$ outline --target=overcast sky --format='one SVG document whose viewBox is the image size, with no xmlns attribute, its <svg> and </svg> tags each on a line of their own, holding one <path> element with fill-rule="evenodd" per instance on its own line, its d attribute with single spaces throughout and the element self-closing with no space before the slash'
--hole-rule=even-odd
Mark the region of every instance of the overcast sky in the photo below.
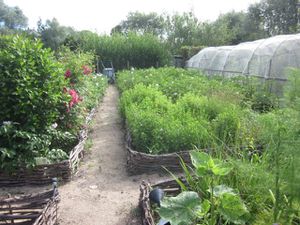
<svg viewBox="0 0 300 225">
<path fill-rule="evenodd" d="M 111 29 L 121 21 L 125 19 L 129 11 L 152 12 L 156 12 L 160 13 L 165 12 L 169 13 L 189 11 L 193 10 L 196 16 L 202 21 L 214 21 L 221 13 L 225 13 L 233 10 L 237 11 L 246 10 L 251 3 L 259 2 L 259 0 L 4 0 L 5 3 L 10 6 L 19 6 L 23 12 L 29 19 L 29 27 L 36 27 L 37 20 L 40 18 L 44 21 L 47 19 L 57 18 L 61 25 L 70 26 L 78 30 L 89 30 L 101 33 L 105 33 L 109 34 Z"/>
</svg>

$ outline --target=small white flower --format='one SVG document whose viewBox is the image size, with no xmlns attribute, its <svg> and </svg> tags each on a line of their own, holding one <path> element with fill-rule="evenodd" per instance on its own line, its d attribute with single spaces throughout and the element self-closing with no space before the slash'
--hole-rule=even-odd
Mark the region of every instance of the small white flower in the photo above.
<svg viewBox="0 0 300 225">
<path fill-rule="evenodd" d="M 12 124 L 12 121 L 3 121 L 3 125 L 6 125 L 7 126 Z"/>
<path fill-rule="evenodd" d="M 59 124 L 55 123 L 50 126 L 54 129 L 56 129 L 58 125 Z"/>
</svg>

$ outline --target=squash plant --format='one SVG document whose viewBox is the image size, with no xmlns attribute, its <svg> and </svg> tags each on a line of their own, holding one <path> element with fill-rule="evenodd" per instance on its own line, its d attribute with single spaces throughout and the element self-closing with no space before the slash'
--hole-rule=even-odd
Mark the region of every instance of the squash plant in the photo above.
<svg viewBox="0 0 300 225">
<path fill-rule="evenodd" d="M 194 172 L 192 176 L 182 160 L 182 164 L 189 186 L 194 191 L 189 191 L 188 187 L 183 184 L 180 180 L 176 178 L 183 191 L 182 193 L 175 197 L 166 197 L 162 200 L 161 207 L 157 210 L 161 218 L 169 221 L 173 225 L 193 224 L 214 225 L 219 224 L 221 220 L 224 224 L 245 224 L 249 217 L 249 213 L 245 205 L 237 192 L 229 187 L 220 183 L 220 177 L 228 175 L 233 168 L 229 163 L 216 159 L 214 159 L 206 153 L 198 151 L 192 151 L 190 154 Z"/>
</svg>

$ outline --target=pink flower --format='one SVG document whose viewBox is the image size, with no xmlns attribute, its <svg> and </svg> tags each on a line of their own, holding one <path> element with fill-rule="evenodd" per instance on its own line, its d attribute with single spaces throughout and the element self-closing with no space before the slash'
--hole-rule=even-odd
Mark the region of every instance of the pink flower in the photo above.
<svg viewBox="0 0 300 225">
<path fill-rule="evenodd" d="M 93 70 L 86 65 L 85 65 L 83 66 L 82 67 L 84 71 L 83 72 L 85 75 L 89 75 L 92 71 Z"/>
<path fill-rule="evenodd" d="M 65 78 L 70 78 L 72 74 L 69 68 L 65 73 L 64 76 L 65 74 Z"/>
<path fill-rule="evenodd" d="M 78 94 L 74 89 L 70 89 L 69 91 L 69 95 L 70 94 L 72 98 L 69 103 L 69 108 L 70 110 L 73 106 L 74 105 L 81 101 L 81 100 Z"/>
</svg>

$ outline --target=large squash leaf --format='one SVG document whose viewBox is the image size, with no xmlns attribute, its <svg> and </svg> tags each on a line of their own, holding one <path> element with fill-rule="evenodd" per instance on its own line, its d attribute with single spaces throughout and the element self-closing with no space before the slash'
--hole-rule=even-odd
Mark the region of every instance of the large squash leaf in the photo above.
<svg viewBox="0 0 300 225">
<path fill-rule="evenodd" d="M 236 224 L 245 224 L 247 217 L 249 213 L 245 205 L 242 200 L 238 195 L 231 193 L 225 193 L 221 196 L 220 201 L 220 206 L 218 209 L 220 213 L 224 218 L 225 219 Z"/>
<path fill-rule="evenodd" d="M 179 194 L 178 196 L 174 197 L 165 197 L 162 202 L 161 206 L 158 210 L 160 217 L 168 221 L 173 225 L 188 225 L 192 223 L 197 216 L 197 212 L 202 209 L 201 208 L 201 201 L 197 193 L 195 192 L 190 191 L 186 191 Z"/>
</svg>

